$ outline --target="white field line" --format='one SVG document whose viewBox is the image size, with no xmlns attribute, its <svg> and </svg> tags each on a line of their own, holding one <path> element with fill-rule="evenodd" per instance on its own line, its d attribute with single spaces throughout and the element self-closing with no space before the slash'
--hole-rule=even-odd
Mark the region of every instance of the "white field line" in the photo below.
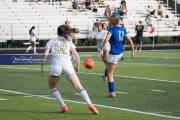
<svg viewBox="0 0 180 120">
<path fill-rule="evenodd" d="M 158 79 L 149 78 L 139 77 L 127 76 L 121 75 L 123 76 L 119 75 L 115 75 L 113 76 L 127 78 L 131 78 L 139 80 L 143 80 L 156 81 L 163 82 L 176 83 L 180 83 L 180 81 L 164 80 Z M 97 73 L 88 73 L 84 72 L 80 72 L 78 73 L 85 74 L 97 75 L 101 75 L 103 74 Z"/>
<path fill-rule="evenodd" d="M 157 64 L 143 63 L 142 62 L 140 63 L 135 62 L 132 60 L 127 60 L 129 61 L 128 62 L 123 62 L 120 64 L 132 64 L 137 65 L 135 64 L 140 65 L 138 64 L 143 65 L 151 65 L 149 66 L 155 65 L 167 67 L 180 67 L 180 65 L 174 64 Z M 96 61 L 96 63 L 103 63 L 100 61 Z M 130 61 L 133 61 L 131 62 L 133 63 L 129 62 Z"/>
<path fill-rule="evenodd" d="M 180 65 L 172 64 L 156 64 L 144 63 L 140 63 L 132 62 L 134 63 L 129 63 L 125 62 L 127 63 L 123 62 L 123 64 L 133 64 L 137 65 L 135 64 L 139 65 L 137 64 L 144 65 L 151 65 L 149 66 L 155 65 L 167 67 L 180 67 Z"/>
<path fill-rule="evenodd" d="M 79 93 L 75 93 L 75 95 L 80 96 L 80 94 Z"/>
<path fill-rule="evenodd" d="M 0 101 L 5 101 L 9 99 L 0 98 Z"/>
<path fill-rule="evenodd" d="M 150 58 L 155 59 L 153 58 L 157 59 L 155 58 L 160 59 L 180 59 L 180 57 L 161 57 L 149 56 L 135 56 L 135 58 L 145 58 L 149 59 Z"/>
<path fill-rule="evenodd" d="M 165 93 L 167 91 L 153 89 L 148 89 L 151 91 L 156 92 Z"/>
<path fill-rule="evenodd" d="M 180 59 L 180 57 L 165 57 L 151 56 L 135 56 L 135 58 L 148 58 L 146 59 L 151 58 L 155 58 L 168 59 Z M 80 57 L 99 57 L 99 55 L 81 55 L 80 53 Z M 127 56 L 126 56 L 125 58 L 131 58 Z M 8 53 L 8 55 L 9 55 L 9 54 Z"/>
<path fill-rule="evenodd" d="M 180 59 L 180 57 L 163 57 L 149 56 L 135 56 L 135 58 L 145 58 L 149 59 L 150 58 L 155 59 L 153 58 L 158 59 Z M 80 55 L 80 57 L 97 57 L 99 55 Z M 124 58 L 131 58 L 127 56 L 127 57 Z"/>
<path fill-rule="evenodd" d="M 144 63 L 141 62 L 141 63 L 136 62 L 132 59 L 129 58 L 128 60 L 124 60 L 126 61 L 121 63 L 124 64 L 133 64 L 137 65 L 135 64 L 139 65 L 137 64 L 144 65 L 154 65 L 163 66 L 168 67 L 166 66 L 171 67 L 180 67 L 180 65 L 174 64 L 158 64 Z M 148 56 L 148 60 L 153 60 L 153 58 L 157 58 L 158 59 L 159 58 L 163 59 L 161 58 L 168 59 L 180 59 L 180 57 L 149 57 Z M 100 61 L 94 61 L 97 63 L 103 63 Z M 138 57 L 141 58 L 147 58 L 147 57 Z M 93 55 L 90 57 L 94 56 L 96 55 Z M 89 56 L 88 54 L 87 57 Z M 86 56 L 85 54 L 84 56 Z"/>
<path fill-rule="evenodd" d="M 180 83 L 180 81 L 165 80 L 157 79 L 150 78 L 138 77 L 131 76 L 117 75 L 113 75 L 116 77 L 131 78 L 139 80 L 143 80 L 156 81 L 162 82 L 175 83 Z M 39 69 L 23 68 L 9 67 L 4 66 L 0 66 L 0 68 L 12 69 L 25 70 L 35 70 L 40 71 L 40 67 Z M 97 73 L 93 73 L 81 72 L 77 72 L 81 74 L 97 75 L 101 75 L 103 74 Z M 48 71 L 46 68 L 45 71 Z"/>
<path fill-rule="evenodd" d="M 117 91 L 114 93 L 121 94 L 129 94 L 127 92 L 123 92 Z"/>
<path fill-rule="evenodd" d="M 142 62 L 141 63 L 135 62 L 131 58 L 130 60 L 127 60 L 127 61 L 125 60 L 126 62 L 123 62 L 121 64 L 135 64 L 135 65 L 137 64 L 138 65 L 140 64 L 140 65 L 149 65 L 152 66 L 152 65 L 164 66 L 164 67 L 180 67 L 180 65 L 177 65 L 177 64 L 151 64 L 151 63 L 142 63 Z M 101 61 L 95 61 L 95 63 L 103 63 Z M 130 61 L 132 61 L 130 62 Z M 132 63 L 131 63 L 132 62 Z"/>
<path fill-rule="evenodd" d="M 27 98 L 32 97 L 34 96 L 26 95 L 24 96 L 23 97 Z M 51 95 L 37 95 L 40 96 L 49 97 Z"/>
<path fill-rule="evenodd" d="M 158 117 L 171 118 L 180 120 L 180 117 L 172 116 L 165 115 L 159 114 L 148 112 L 146 112 L 135 110 L 125 108 L 121 108 L 109 106 L 102 105 L 98 104 L 93 104 L 96 106 L 105 108 L 112 109 L 120 110 L 130 112 L 142 114 L 147 115 L 157 116 Z M 31 96 L 36 97 L 47 99 L 53 99 L 54 101 L 54 98 L 43 96 L 39 95 L 35 95 L 27 93 L 14 91 L 2 89 L 0 89 L 0 91 L 12 93 L 23 95 Z M 77 101 L 69 100 L 64 99 L 64 101 L 70 102 L 73 103 L 85 104 L 87 103 Z"/>
</svg>

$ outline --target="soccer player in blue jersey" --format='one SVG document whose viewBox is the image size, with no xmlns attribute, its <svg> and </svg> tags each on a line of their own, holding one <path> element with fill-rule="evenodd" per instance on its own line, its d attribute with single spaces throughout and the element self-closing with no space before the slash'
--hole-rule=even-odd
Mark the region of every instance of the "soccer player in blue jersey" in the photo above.
<svg viewBox="0 0 180 120">
<path fill-rule="evenodd" d="M 103 53 L 103 49 L 108 42 L 109 42 L 110 46 L 110 50 L 106 60 L 107 62 L 107 75 L 108 81 L 109 97 L 114 97 L 116 96 L 115 92 L 115 88 L 113 74 L 117 64 L 121 59 L 123 55 L 124 50 L 123 47 L 123 39 L 127 39 L 130 44 L 131 50 L 131 56 L 133 59 L 134 55 L 134 47 L 132 39 L 129 37 L 126 31 L 126 29 L 124 29 L 124 27 L 119 26 L 119 22 L 118 18 L 114 17 L 111 17 L 109 20 L 109 25 L 111 26 L 108 30 L 108 32 L 105 38 L 101 52 L 102 55 Z"/>
</svg>

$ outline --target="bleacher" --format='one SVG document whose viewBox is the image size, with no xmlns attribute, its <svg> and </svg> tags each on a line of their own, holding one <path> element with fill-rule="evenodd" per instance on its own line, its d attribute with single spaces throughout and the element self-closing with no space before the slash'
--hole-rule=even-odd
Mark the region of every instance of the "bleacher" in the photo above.
<svg viewBox="0 0 180 120">
<path fill-rule="evenodd" d="M 31 26 L 35 25 L 37 29 L 37 31 L 39 35 L 39 39 L 44 40 L 46 40 L 52 37 L 56 36 L 56 30 L 59 25 L 64 24 L 64 21 L 67 20 L 71 21 L 71 23 L 72 27 L 76 27 L 80 29 L 80 33 L 77 36 L 77 38 L 86 38 L 88 30 L 92 28 L 95 19 L 93 16 L 95 15 L 90 11 L 84 11 L 79 14 L 78 15 L 73 12 L 71 6 L 71 2 L 64 2 L 60 3 L 63 4 L 60 6 L 59 4 L 49 5 L 49 3 L 44 3 L 43 1 L 40 5 L 34 2 L 10 2 L 6 1 L 2 2 L 1 0 L 0 5 L 0 10 L 1 8 L 0 15 L 1 15 L 0 20 L 0 31 L 2 35 L 1 34 L 0 39 L 3 43 L 3 40 L 11 40 L 9 39 L 18 40 L 28 40 L 29 36 L 28 32 Z"/>
<path fill-rule="evenodd" d="M 103 15 L 105 7 L 98 8 L 98 13 L 94 13 L 91 11 L 87 10 L 83 7 L 81 8 L 82 12 L 79 14 L 74 13 L 72 9 L 72 3 L 69 1 L 62 1 L 60 6 L 60 2 L 56 2 L 52 5 L 47 2 L 46 3 L 42 2 L 37 3 L 35 2 L 12 2 L 12 0 L 1 0 L 0 3 L 0 42 L 4 42 L 7 40 L 28 40 L 29 36 L 28 32 L 31 26 L 35 25 L 36 26 L 40 41 L 41 40 L 46 40 L 52 37 L 56 36 L 56 32 L 57 26 L 64 23 L 65 19 L 71 21 L 71 25 L 80 29 L 80 33 L 77 34 L 76 39 L 86 39 L 90 30 L 91 32 L 94 22 L 97 18 L 105 20 L 104 19 Z M 154 0 L 126 0 L 127 4 L 128 10 L 127 18 L 124 19 L 124 23 L 131 37 L 135 36 L 135 30 L 134 30 L 136 23 L 140 20 L 144 21 L 145 15 L 144 8 L 148 5 L 152 6 L 157 9 L 158 2 Z M 164 13 L 170 17 L 166 18 L 157 18 L 153 20 L 153 22 L 156 28 L 155 32 L 151 34 L 147 31 L 143 35 L 147 37 L 154 36 L 180 36 L 180 26 L 177 25 L 178 21 L 178 17 L 177 17 L 167 9 L 163 6 Z M 106 4 L 109 4 L 112 8 L 119 7 L 121 1 L 106 1 Z"/>
</svg>

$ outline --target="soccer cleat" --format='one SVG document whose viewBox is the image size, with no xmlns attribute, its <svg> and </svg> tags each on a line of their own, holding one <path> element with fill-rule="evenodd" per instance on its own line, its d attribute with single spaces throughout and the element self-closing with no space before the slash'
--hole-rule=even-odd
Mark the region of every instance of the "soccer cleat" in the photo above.
<svg viewBox="0 0 180 120">
<path fill-rule="evenodd" d="M 100 76 L 102 77 L 103 81 L 107 81 L 107 77 L 104 75 Z"/>
<path fill-rule="evenodd" d="M 112 98 L 116 97 L 116 94 L 114 92 L 110 92 L 108 96 L 108 97 Z"/>
<path fill-rule="evenodd" d="M 68 108 L 65 104 L 63 107 L 59 108 L 59 112 L 61 113 L 65 113 L 68 112 Z"/>
<path fill-rule="evenodd" d="M 93 114 L 99 114 L 98 110 L 96 108 L 93 104 L 88 104 L 89 111 L 90 110 L 91 110 Z"/>
</svg>

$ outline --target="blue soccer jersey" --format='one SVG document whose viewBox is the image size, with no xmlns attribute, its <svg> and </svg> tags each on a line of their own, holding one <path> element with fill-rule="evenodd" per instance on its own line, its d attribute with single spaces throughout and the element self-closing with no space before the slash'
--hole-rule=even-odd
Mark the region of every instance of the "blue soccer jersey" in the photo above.
<svg viewBox="0 0 180 120">
<path fill-rule="evenodd" d="M 108 31 L 111 35 L 109 42 L 110 44 L 110 51 L 109 53 L 113 55 L 118 55 L 122 53 L 123 53 L 124 49 L 123 51 L 123 39 L 127 36 L 127 32 L 125 28 L 124 27 L 116 26 L 114 27 L 112 27 L 108 29 Z"/>
</svg>

